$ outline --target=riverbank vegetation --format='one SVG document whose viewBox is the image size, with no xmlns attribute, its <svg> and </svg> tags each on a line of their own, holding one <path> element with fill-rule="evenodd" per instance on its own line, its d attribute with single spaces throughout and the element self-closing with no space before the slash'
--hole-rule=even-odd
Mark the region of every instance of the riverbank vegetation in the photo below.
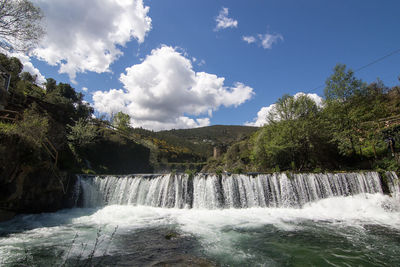
<svg viewBox="0 0 400 267">
<path fill-rule="evenodd" d="M 398 169 L 398 163 L 396 159 L 400 126 L 400 87 L 387 88 L 380 79 L 368 85 L 356 78 L 353 72 L 344 65 L 336 65 L 333 73 L 326 81 L 325 98 L 322 104 L 317 103 L 305 94 L 296 96 L 284 95 L 275 103 L 275 107 L 268 115 L 267 122 L 262 128 L 238 126 L 215 126 L 192 129 L 155 132 L 139 128 L 131 128 L 129 116 L 121 112 L 106 120 L 94 117 L 92 107 L 83 100 L 83 93 L 77 93 L 69 84 L 59 83 L 49 77 L 44 86 L 36 84 L 36 77 L 26 72 L 22 72 L 22 65 L 18 59 L 0 55 L 0 62 L 11 75 L 6 110 L 0 125 L 2 159 L 10 158 L 9 142 L 25 143 L 26 148 L 19 151 L 31 151 L 30 156 L 21 157 L 37 163 L 52 162 L 57 169 L 73 172 L 102 173 L 122 173 L 193 169 L 207 171 L 219 171 L 241 172 L 290 170 L 295 171 L 305 171 L 355 169 Z M 5 161 L 2 165 L 2 172 L 8 164 Z"/>
<path fill-rule="evenodd" d="M 398 149 L 400 126 L 400 86 L 389 88 L 385 86 L 381 80 L 368 84 L 356 78 L 353 72 L 340 64 L 335 67 L 332 75 L 327 79 L 325 89 L 325 98 L 320 106 L 305 94 L 298 96 L 283 95 L 275 104 L 275 108 L 269 114 L 265 125 L 248 139 L 230 146 L 223 157 L 211 160 L 209 165 L 210 169 L 221 169 L 234 172 L 246 172 L 261 171 L 266 172 L 287 170 L 301 172 L 311 171 L 373 169 L 399 171 L 399 158 Z"/>
<path fill-rule="evenodd" d="M 35 77 L 26 72 L 22 72 L 22 65 L 18 59 L 0 55 L 0 62 L 11 75 L 6 110 L 0 123 L 1 151 L 4 159 L 14 158 L 9 153 L 18 154 L 21 159 L 14 162 L 24 165 L 24 160 L 30 159 L 33 166 L 45 162 L 58 170 L 75 173 L 126 173 L 179 170 L 246 172 L 297 171 L 313 171 L 359 169 L 398 169 L 397 151 L 400 125 L 400 86 L 388 88 L 379 80 L 368 85 L 355 77 L 354 73 L 343 65 L 337 65 L 332 75 L 327 79 L 325 89 L 325 98 L 322 103 L 317 103 L 305 94 L 295 96 L 285 95 L 278 100 L 267 118 L 267 122 L 262 128 L 241 126 L 214 126 L 192 129 L 154 132 L 140 128 L 133 128 L 130 124 L 130 117 L 126 114 L 119 112 L 107 120 L 93 117 L 93 108 L 83 100 L 83 93 L 77 93 L 69 84 L 59 83 L 49 77 L 44 85 L 38 85 Z M 7 162 L 2 163 L 2 173 L 8 172 L 7 177 L 13 172 Z M 18 153 L 7 148 L 13 143 L 23 144 Z M 30 152 L 23 156 L 23 151 Z"/>
</svg>

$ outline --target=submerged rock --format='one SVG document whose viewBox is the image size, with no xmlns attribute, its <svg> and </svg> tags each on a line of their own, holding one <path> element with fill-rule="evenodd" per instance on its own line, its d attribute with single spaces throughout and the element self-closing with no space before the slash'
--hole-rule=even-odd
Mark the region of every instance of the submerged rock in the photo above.
<svg viewBox="0 0 400 267">
<path fill-rule="evenodd" d="M 167 240 L 172 240 L 170 239 L 178 238 L 179 236 L 179 234 L 175 232 L 170 232 L 166 234 L 165 237 Z"/>
</svg>

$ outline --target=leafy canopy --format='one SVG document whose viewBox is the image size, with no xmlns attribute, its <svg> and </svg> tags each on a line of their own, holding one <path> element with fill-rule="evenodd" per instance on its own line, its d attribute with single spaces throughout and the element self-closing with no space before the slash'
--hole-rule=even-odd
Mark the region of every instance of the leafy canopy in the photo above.
<svg viewBox="0 0 400 267">
<path fill-rule="evenodd" d="M 113 117 L 112 122 L 113 126 L 120 130 L 125 131 L 129 131 L 130 127 L 130 116 L 120 111 Z"/>
</svg>

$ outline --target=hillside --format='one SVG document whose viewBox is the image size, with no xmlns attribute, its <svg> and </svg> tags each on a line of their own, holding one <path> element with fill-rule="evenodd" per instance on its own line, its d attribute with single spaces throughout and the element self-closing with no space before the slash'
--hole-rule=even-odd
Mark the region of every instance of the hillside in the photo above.
<svg viewBox="0 0 400 267">
<path fill-rule="evenodd" d="M 158 132 L 159 135 L 164 137 L 171 136 L 175 136 L 191 142 L 195 144 L 207 143 L 215 145 L 223 144 L 228 145 L 232 143 L 240 140 L 249 136 L 253 133 L 258 130 L 258 127 L 243 126 L 233 125 L 215 125 L 211 126 L 189 129 L 182 129 L 176 130 L 162 131 Z"/>
<path fill-rule="evenodd" d="M 227 146 L 233 143 L 249 137 L 253 133 L 257 131 L 258 127 L 220 125 L 216 125 L 199 128 L 171 130 L 155 132 L 140 128 L 135 128 L 131 130 L 141 140 L 145 139 L 148 140 L 160 149 L 158 150 L 165 153 L 158 159 L 164 158 L 164 161 L 173 162 L 205 162 L 212 154 L 214 146 Z M 174 151 L 175 151 L 174 155 L 169 155 Z"/>
</svg>

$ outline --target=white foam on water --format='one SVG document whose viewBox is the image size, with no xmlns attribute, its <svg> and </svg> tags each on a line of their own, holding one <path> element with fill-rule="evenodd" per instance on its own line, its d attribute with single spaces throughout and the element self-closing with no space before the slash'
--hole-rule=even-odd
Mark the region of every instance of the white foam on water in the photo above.
<svg viewBox="0 0 400 267">
<path fill-rule="evenodd" d="M 131 232 L 137 229 L 161 226 L 175 225 L 181 233 L 197 236 L 204 248 L 215 253 L 226 253 L 240 258 L 252 256 L 231 245 L 245 233 L 236 230 L 261 227 L 265 225 L 270 225 L 282 231 L 295 231 L 302 228 L 304 221 L 310 221 L 316 224 L 320 222 L 352 226 L 356 227 L 366 225 L 380 225 L 398 230 L 400 230 L 400 204 L 398 200 L 381 194 L 363 194 L 353 196 L 329 198 L 306 204 L 303 208 L 259 208 L 237 209 L 195 209 L 161 208 L 142 206 L 120 205 L 111 205 L 97 210 L 85 209 L 75 209 L 40 215 L 28 215 L 17 222 L 33 229 L 0 237 L 0 264 L 4 263 L 16 258 L 20 258 L 23 252 L 22 244 L 29 246 L 47 246 L 55 245 L 67 248 L 76 233 L 78 233 L 77 244 L 91 240 L 95 240 L 97 229 L 102 228 L 105 239 L 109 238 L 113 230 L 117 225 L 119 234 L 127 231 Z M 0 224 L 0 232 L 6 232 L 8 227 L 12 233 L 13 226 L 11 221 L 10 225 Z M 80 251 L 76 248 L 71 255 L 75 255 Z"/>
<path fill-rule="evenodd" d="M 256 227 L 261 225 L 270 224 L 280 227 L 285 228 L 288 222 L 292 223 L 301 220 L 324 221 L 340 221 L 344 223 L 355 224 L 380 224 L 395 228 L 400 230 L 400 204 L 396 199 L 380 194 L 364 194 L 355 196 L 341 197 L 335 197 L 321 200 L 316 202 L 308 203 L 302 208 L 258 208 L 236 209 L 215 209 L 211 210 L 205 209 L 170 209 L 142 206 L 116 205 L 110 205 L 98 210 L 94 214 L 73 219 L 73 223 L 107 225 L 117 225 L 122 228 L 139 227 L 145 227 L 173 223 L 178 223 L 187 231 L 195 233 L 199 231 L 203 227 L 207 228 L 218 229 L 228 226 L 247 227 Z"/>
</svg>

